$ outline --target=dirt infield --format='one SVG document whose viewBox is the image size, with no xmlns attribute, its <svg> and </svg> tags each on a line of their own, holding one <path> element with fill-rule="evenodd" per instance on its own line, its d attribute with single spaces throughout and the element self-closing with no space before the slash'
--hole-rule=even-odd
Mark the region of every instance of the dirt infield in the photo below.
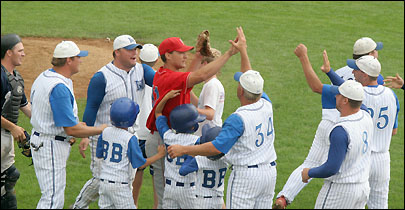
<svg viewBox="0 0 405 210">
<path fill-rule="evenodd" d="M 74 93 L 76 98 L 87 98 L 87 88 L 90 80 L 94 73 L 98 71 L 100 68 L 113 60 L 112 52 L 113 50 L 113 39 L 110 40 L 106 39 L 72 39 L 54 38 L 32 37 L 22 37 L 26 56 L 24 57 L 22 65 L 16 68 L 21 74 L 23 76 L 25 83 L 25 92 L 27 97 L 29 98 L 32 84 L 38 75 L 45 70 L 52 67 L 51 62 L 54 49 L 57 44 L 63 40 L 68 40 L 73 41 L 78 45 L 81 50 L 88 50 L 89 54 L 87 57 L 83 58 L 79 73 L 72 76 L 74 87 Z M 163 63 L 159 58 L 158 62 L 155 64 L 154 69 L 157 70 Z M 188 57 L 188 64 L 193 57 L 194 56 L 190 53 Z"/>
</svg>

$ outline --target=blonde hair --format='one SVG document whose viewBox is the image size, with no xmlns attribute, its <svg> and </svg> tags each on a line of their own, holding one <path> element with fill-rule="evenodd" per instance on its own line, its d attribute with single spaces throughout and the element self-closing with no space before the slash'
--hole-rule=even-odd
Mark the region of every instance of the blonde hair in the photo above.
<svg viewBox="0 0 405 210">
<path fill-rule="evenodd" d="M 212 51 L 213 56 L 204 56 L 203 60 L 200 62 L 202 63 L 206 62 L 209 63 L 215 60 L 221 56 L 223 54 L 220 51 L 214 48 L 211 48 L 211 53 Z"/>
</svg>

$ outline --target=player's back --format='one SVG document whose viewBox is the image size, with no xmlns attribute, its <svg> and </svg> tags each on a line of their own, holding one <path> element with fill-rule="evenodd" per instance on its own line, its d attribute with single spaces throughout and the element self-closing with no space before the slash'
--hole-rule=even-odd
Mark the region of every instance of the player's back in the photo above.
<svg viewBox="0 0 405 210">
<path fill-rule="evenodd" d="M 363 102 L 367 107 L 373 120 L 374 124 L 374 135 L 372 143 L 370 145 L 373 152 L 385 152 L 389 150 L 390 143 L 392 135 L 392 132 L 394 125 L 397 121 L 397 111 L 399 108 L 398 100 L 396 96 L 392 90 L 383 86 L 379 85 L 377 86 L 372 86 L 364 87 L 365 97 Z"/>
<path fill-rule="evenodd" d="M 224 188 L 224 181 L 228 165 L 225 162 L 223 158 L 215 161 L 211 160 L 204 156 L 195 156 L 198 166 L 197 176 L 196 189 L 196 194 L 199 196 L 223 196 Z"/>
</svg>

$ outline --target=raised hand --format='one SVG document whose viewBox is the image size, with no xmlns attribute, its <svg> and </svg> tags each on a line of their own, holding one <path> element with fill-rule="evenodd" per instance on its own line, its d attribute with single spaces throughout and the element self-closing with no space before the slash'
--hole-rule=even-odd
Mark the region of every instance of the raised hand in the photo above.
<svg viewBox="0 0 405 210">
<path fill-rule="evenodd" d="M 328 59 L 328 56 L 326 50 L 324 50 L 323 53 L 323 66 L 322 64 L 321 69 L 324 73 L 328 73 L 329 72 L 331 68 L 330 67 L 330 63 Z"/>
</svg>

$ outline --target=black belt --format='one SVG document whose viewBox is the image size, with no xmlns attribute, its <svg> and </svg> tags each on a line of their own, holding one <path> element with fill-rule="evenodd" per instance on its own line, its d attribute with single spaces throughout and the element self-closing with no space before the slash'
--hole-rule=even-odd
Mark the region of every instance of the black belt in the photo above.
<svg viewBox="0 0 405 210">
<path fill-rule="evenodd" d="M 216 197 L 214 196 L 200 196 L 196 195 L 197 199 L 198 197 L 203 198 L 211 198 Z M 217 197 L 219 198 L 223 196 L 216 196 Z"/>
<path fill-rule="evenodd" d="M 252 165 L 246 167 L 250 168 L 258 168 L 258 167 L 257 163 L 256 165 Z M 274 161 L 270 163 L 271 166 L 275 166 L 276 164 L 276 162 Z"/>
<path fill-rule="evenodd" d="M 53 139 L 60 141 L 65 141 L 66 137 L 60 136 L 55 136 L 55 138 Z M 35 131 L 34 130 L 34 135 L 39 136 L 40 136 L 40 133 L 39 133 Z"/>
<path fill-rule="evenodd" d="M 176 182 L 176 186 L 183 187 L 185 186 L 185 183 L 180 182 Z M 166 180 L 166 184 L 171 185 L 171 180 L 167 179 Z M 195 184 L 195 182 L 191 182 L 193 183 L 190 183 L 190 187 L 193 187 Z"/>
<path fill-rule="evenodd" d="M 108 180 L 100 179 L 102 181 L 108 181 L 108 183 L 116 183 L 125 184 L 129 184 L 126 182 L 117 182 Z"/>
</svg>

